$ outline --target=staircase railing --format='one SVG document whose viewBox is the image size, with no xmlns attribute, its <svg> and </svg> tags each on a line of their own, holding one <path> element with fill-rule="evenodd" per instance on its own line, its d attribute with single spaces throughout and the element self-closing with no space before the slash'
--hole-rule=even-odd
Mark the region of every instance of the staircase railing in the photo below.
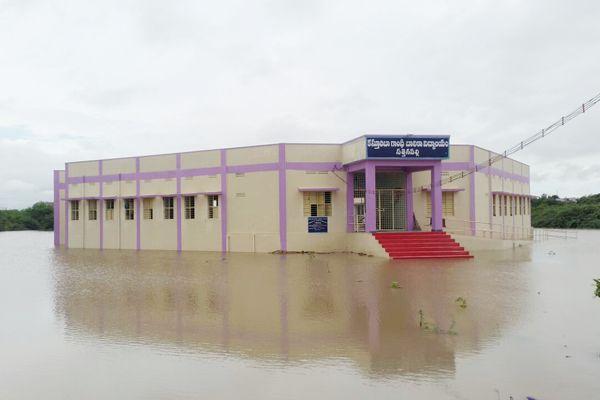
<svg viewBox="0 0 600 400">
<path fill-rule="evenodd" d="M 509 225 L 499 223 L 454 219 L 446 219 L 446 231 L 450 233 L 493 239 L 512 240 L 534 240 L 534 231 L 533 227 Z"/>
</svg>

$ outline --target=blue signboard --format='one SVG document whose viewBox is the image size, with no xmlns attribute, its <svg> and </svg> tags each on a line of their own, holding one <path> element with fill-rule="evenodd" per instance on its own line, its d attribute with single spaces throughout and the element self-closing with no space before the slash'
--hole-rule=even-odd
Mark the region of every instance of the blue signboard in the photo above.
<svg viewBox="0 0 600 400">
<path fill-rule="evenodd" d="M 449 157 L 449 151 L 450 145 L 449 140 L 450 136 L 427 136 L 408 135 L 404 136 L 366 136 L 367 158 L 424 159 L 444 159 Z"/>
<path fill-rule="evenodd" d="M 327 233 L 328 229 L 328 218 L 326 217 L 321 217 L 309 216 L 308 219 L 308 233 Z"/>
</svg>

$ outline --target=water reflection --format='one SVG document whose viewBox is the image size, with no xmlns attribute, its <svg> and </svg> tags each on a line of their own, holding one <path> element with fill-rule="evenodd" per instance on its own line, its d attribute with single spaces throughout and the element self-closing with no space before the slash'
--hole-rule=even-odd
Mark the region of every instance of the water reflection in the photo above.
<svg viewBox="0 0 600 400">
<path fill-rule="evenodd" d="M 383 378 L 389 375 L 426 376 L 454 375 L 456 355 L 463 352 L 476 353 L 493 341 L 518 318 L 523 306 L 527 274 L 518 265 L 529 258 L 529 249 L 518 249 L 499 260 L 499 253 L 489 256 L 495 263 L 487 262 L 485 253 L 474 260 L 451 262 L 396 262 L 352 255 L 254 255 L 234 254 L 222 259 L 220 254 L 204 253 L 142 252 L 77 250 L 55 251 L 55 312 L 63 320 L 69 336 L 75 340 L 98 340 L 135 345 L 165 346 L 172 352 L 222 354 L 234 360 L 247 357 L 266 363 L 303 363 L 345 359 L 357 365 L 363 373 Z M 421 309 L 426 323 L 442 332 L 426 331 L 419 327 Z M 469 306 L 462 310 L 454 301 L 459 295 L 466 298 Z M 400 289 L 390 288 L 392 281 L 399 281 Z M 510 295 L 504 289 L 505 283 L 510 283 Z"/>
</svg>

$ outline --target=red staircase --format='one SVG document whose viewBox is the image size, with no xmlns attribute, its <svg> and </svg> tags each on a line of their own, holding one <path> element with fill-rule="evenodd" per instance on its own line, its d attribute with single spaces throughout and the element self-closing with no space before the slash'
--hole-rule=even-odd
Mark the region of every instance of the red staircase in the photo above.
<svg viewBox="0 0 600 400">
<path fill-rule="evenodd" d="M 388 233 L 378 232 L 373 234 L 392 259 L 441 259 L 472 258 L 473 256 L 467 251 L 446 232 L 398 232 Z"/>
</svg>

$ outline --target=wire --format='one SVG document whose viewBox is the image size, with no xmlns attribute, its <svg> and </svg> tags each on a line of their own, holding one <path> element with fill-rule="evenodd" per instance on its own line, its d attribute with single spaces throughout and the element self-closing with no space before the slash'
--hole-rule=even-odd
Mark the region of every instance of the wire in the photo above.
<svg viewBox="0 0 600 400">
<path fill-rule="evenodd" d="M 466 177 L 482 169 L 490 167 L 495 163 L 523 149 L 533 143 L 545 137 L 555 130 L 563 126 L 578 116 L 584 113 L 600 101 L 600 93 L 587 101 L 570 113 L 562 117 L 557 121 L 542 129 L 533 135 L 523 140 L 501 153 L 489 158 L 487 161 L 475 165 L 469 169 L 440 180 L 440 186 Z M 431 185 L 425 185 L 411 191 L 414 193 L 430 189 Z"/>
</svg>

